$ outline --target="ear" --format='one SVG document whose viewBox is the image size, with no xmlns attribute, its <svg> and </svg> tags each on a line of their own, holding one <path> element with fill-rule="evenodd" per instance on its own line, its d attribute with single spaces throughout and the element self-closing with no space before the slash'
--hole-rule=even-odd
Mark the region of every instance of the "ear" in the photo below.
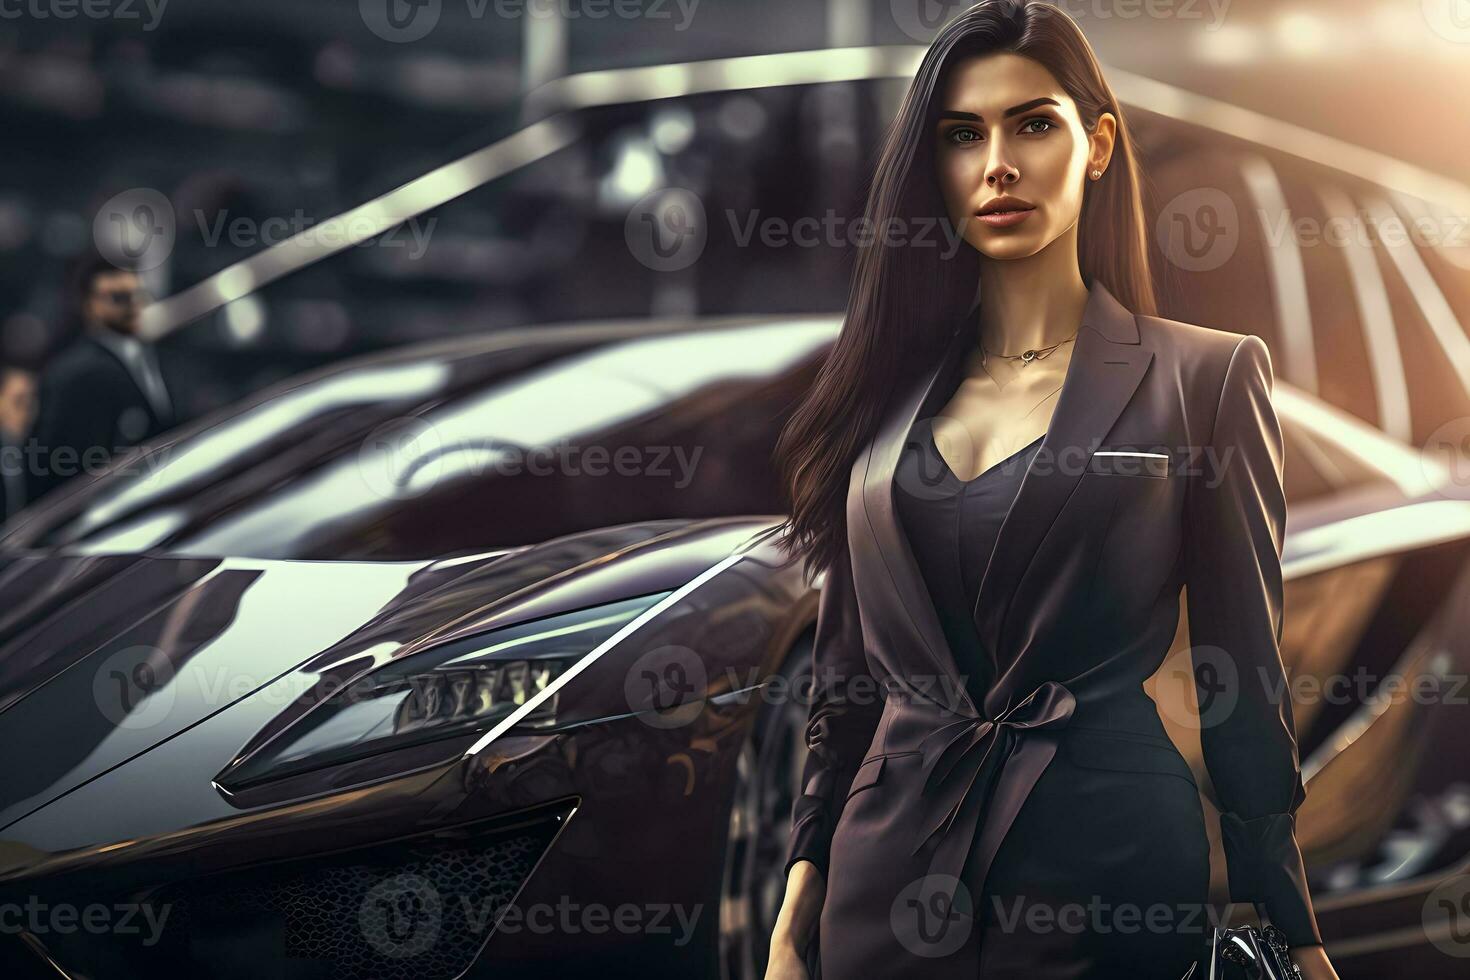
<svg viewBox="0 0 1470 980">
<path fill-rule="evenodd" d="M 1102 112 L 1099 117 L 1097 123 L 1089 137 L 1089 150 L 1087 167 L 1088 177 L 1094 170 L 1105 172 L 1108 167 L 1116 140 L 1117 120 L 1111 112 Z"/>
</svg>

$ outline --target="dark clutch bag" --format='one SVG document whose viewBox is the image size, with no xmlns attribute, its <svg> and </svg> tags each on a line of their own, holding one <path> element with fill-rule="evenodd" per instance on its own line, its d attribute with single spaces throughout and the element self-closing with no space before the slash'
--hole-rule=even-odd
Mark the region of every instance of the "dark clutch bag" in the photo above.
<svg viewBox="0 0 1470 980">
<path fill-rule="evenodd" d="M 1267 924 L 1261 930 L 1253 926 L 1215 930 L 1208 971 L 1203 977 L 1198 975 L 1200 963 L 1196 963 L 1182 980 L 1301 980 L 1301 969 L 1289 959 L 1289 948 L 1282 933 L 1274 926 Z"/>
</svg>

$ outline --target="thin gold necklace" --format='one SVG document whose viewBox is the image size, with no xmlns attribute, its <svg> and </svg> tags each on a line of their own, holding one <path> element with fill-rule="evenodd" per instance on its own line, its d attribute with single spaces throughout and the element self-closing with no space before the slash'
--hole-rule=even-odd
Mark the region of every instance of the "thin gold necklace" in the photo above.
<svg viewBox="0 0 1470 980">
<path fill-rule="evenodd" d="M 1028 349 L 1018 354 L 1009 355 L 991 351 L 981 342 L 982 358 L 983 363 L 991 355 L 1008 360 L 1021 359 L 1023 367 L 1050 354 L 1064 344 L 1075 338 L 1077 333 L 1075 330 L 1073 335 L 1046 348 L 1034 349 Z"/>
<path fill-rule="evenodd" d="M 1031 349 L 1016 355 L 995 354 L 996 357 L 1008 360 L 1020 359 L 1021 363 L 1016 369 L 1017 374 L 1027 365 L 1048 356 L 1064 345 L 1071 342 L 1075 337 L 1075 332 L 1073 336 L 1041 350 Z M 1004 384 L 991 371 L 989 365 L 989 358 L 992 352 L 988 351 L 982 343 L 980 347 L 981 351 L 981 368 L 997 387 L 998 391 L 1007 387 L 1010 381 L 1014 381 L 1017 375 L 1013 374 Z"/>
</svg>

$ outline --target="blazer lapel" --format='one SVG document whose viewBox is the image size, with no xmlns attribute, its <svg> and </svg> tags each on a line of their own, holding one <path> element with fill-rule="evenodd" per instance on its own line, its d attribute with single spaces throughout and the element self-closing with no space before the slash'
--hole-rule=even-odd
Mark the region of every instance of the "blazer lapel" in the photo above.
<svg viewBox="0 0 1470 980">
<path fill-rule="evenodd" d="M 940 624 L 931 596 L 895 511 L 893 493 L 896 468 L 909 433 L 938 382 L 970 339 L 962 324 L 957 324 L 941 357 L 892 403 L 866 453 L 860 500 L 877 560 L 869 564 L 877 575 L 888 579 L 870 592 L 870 600 L 881 604 L 876 620 L 897 631 L 897 637 L 908 641 L 896 645 L 897 649 L 923 648 L 942 678 L 959 679 L 959 671 Z M 961 684 L 946 684 L 942 691 L 947 696 L 958 693 L 974 712 L 974 706 Z M 854 575 L 863 574 L 862 563 L 854 563 Z"/>
<path fill-rule="evenodd" d="M 1136 320 L 1099 281 L 1094 283 L 1051 423 L 1000 528 L 991 560 L 983 576 L 974 608 L 974 619 L 985 648 L 992 653 L 998 688 L 1005 668 L 1011 661 L 1006 628 L 1012 599 L 1042 542 L 1086 470 L 1089 456 L 1104 440 L 1139 385 L 1154 355 L 1140 344 Z"/>
</svg>

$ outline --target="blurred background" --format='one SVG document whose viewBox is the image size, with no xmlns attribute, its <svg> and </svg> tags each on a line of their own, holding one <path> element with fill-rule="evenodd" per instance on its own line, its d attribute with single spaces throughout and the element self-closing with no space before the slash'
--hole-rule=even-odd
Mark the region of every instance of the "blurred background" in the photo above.
<svg viewBox="0 0 1470 980">
<path fill-rule="evenodd" d="M 237 299 L 228 289 L 169 325 L 159 352 L 181 422 L 313 365 L 404 342 L 557 321 L 670 314 L 841 310 L 852 248 L 826 242 L 802 248 L 739 247 L 725 213 L 783 219 L 857 214 L 879 137 L 923 42 L 963 4 L 900 0 L 703 0 L 608 7 L 467 0 L 368 0 L 311 5 L 277 0 L 110 0 L 87 11 L 47 0 L 15 0 L 0 17 L 0 117 L 8 150 L 0 159 L 0 350 L 8 363 L 40 364 L 76 331 L 63 291 L 65 262 L 92 245 L 96 225 L 131 220 L 141 192 L 167 200 L 169 235 L 150 246 L 145 284 L 156 298 L 179 293 L 255 253 L 571 107 L 576 129 L 530 151 L 535 165 L 509 167 L 503 178 L 434 191 L 448 199 L 392 233 L 304 268 Z M 1153 101 L 1194 93 L 1384 155 L 1450 182 L 1470 180 L 1470 67 L 1470 15 L 1463 0 L 1066 2 L 1127 95 L 1126 76 L 1165 84 Z M 713 218 L 702 261 L 675 273 L 648 268 L 624 243 L 628 212 L 648 194 L 672 186 L 696 193 Z M 689 92 L 678 75 L 645 75 L 617 85 L 557 86 L 563 76 L 773 54 L 791 58 L 749 65 L 745 88 L 722 76 L 723 91 Z M 843 62 L 830 48 L 888 52 Z M 827 71 L 873 77 L 812 84 Z M 1198 107 L 1169 104 L 1156 107 L 1186 118 Z"/>
</svg>

